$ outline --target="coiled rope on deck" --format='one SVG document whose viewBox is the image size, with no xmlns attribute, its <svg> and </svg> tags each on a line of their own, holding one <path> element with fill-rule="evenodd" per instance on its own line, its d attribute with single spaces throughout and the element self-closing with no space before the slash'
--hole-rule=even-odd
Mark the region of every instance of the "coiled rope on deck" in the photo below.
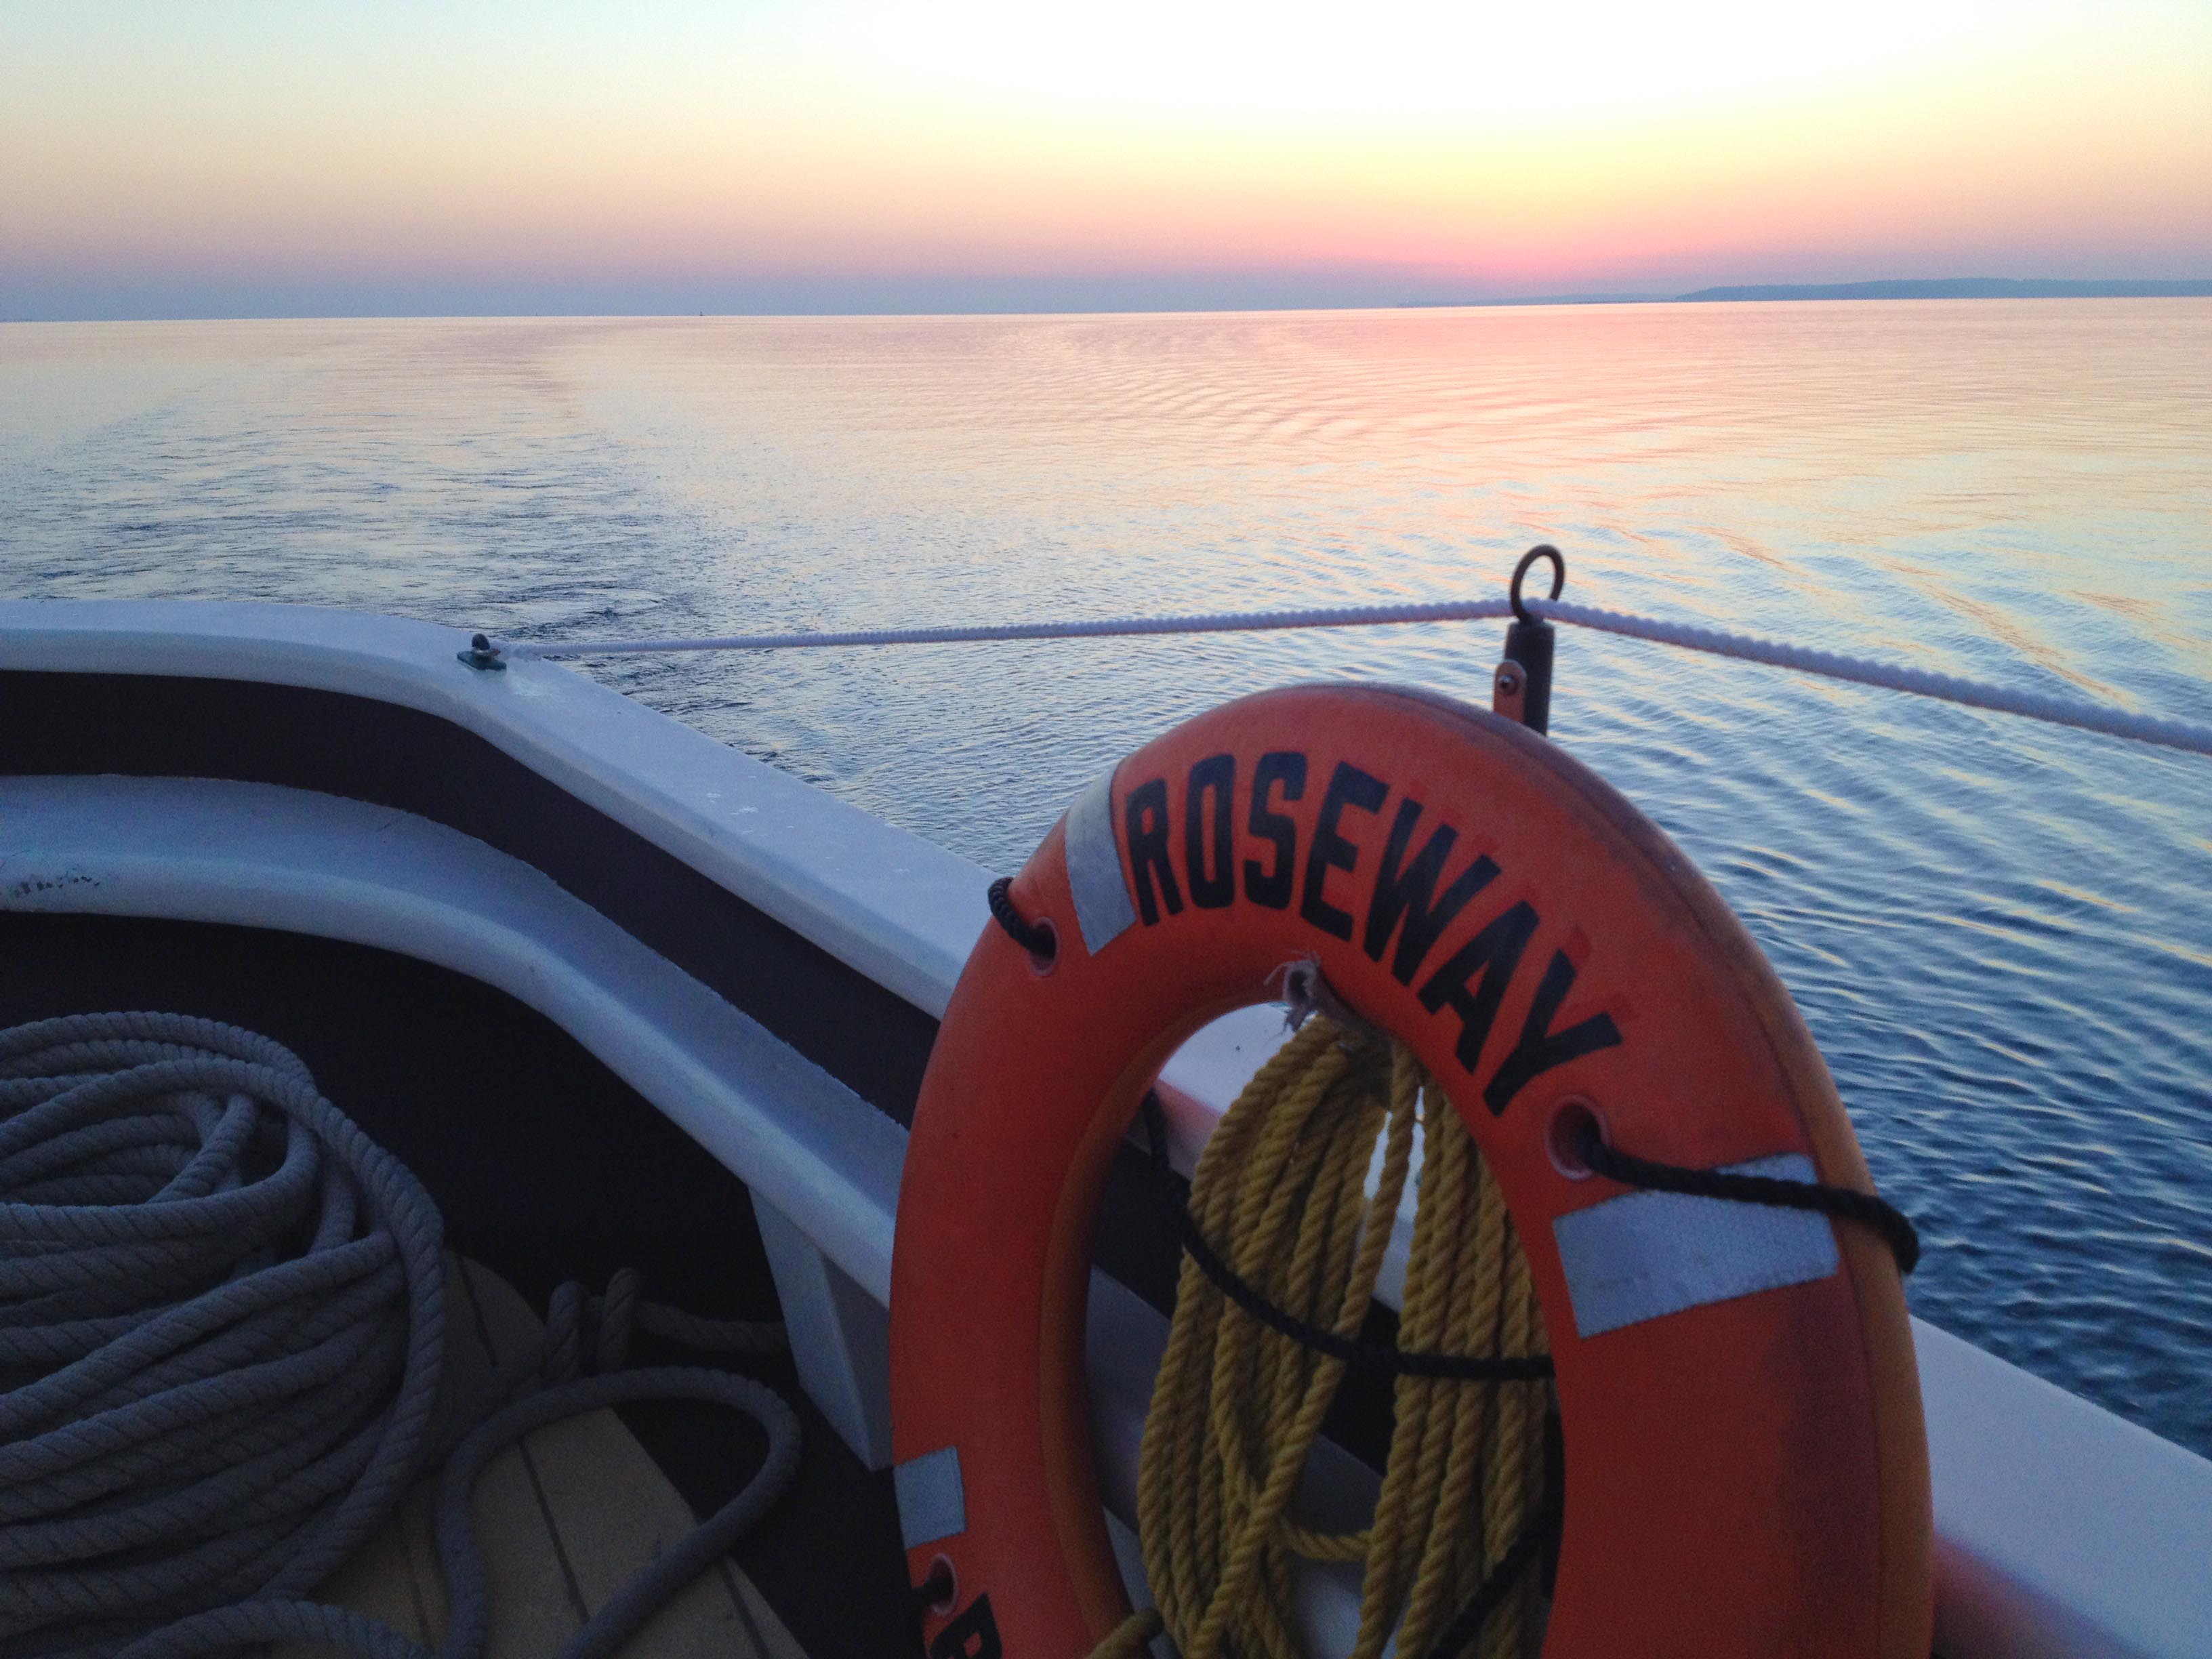
<svg viewBox="0 0 2212 1659">
<path fill-rule="evenodd" d="M 12 1652 L 94 1648 L 151 1624 L 249 1595 L 294 1595 L 318 1583 L 368 1535 L 416 1471 L 437 1402 L 445 1319 L 439 1213 L 416 1179 L 319 1095 L 304 1066 L 275 1042 L 209 1021 L 144 1013 L 52 1019 L 0 1034 L 0 1635 Z"/>
<path fill-rule="evenodd" d="M 1477 1636 L 1483 1659 L 1521 1659 L 1535 1638 L 1536 1575 L 1523 1570 L 1543 1502 L 1543 1441 L 1550 1383 L 1534 1367 L 1488 1384 L 1401 1369 L 1395 1379 L 1395 1426 L 1372 1522 L 1351 1534 L 1316 1531 L 1291 1512 L 1297 1482 L 1349 1363 L 1344 1351 L 1303 1343 L 1245 1310 L 1188 1255 L 1144 1437 L 1139 1484 L 1139 1528 L 1149 1581 L 1166 1628 L 1187 1659 L 1297 1659 L 1291 1623 L 1291 1559 L 1364 1563 L 1362 1607 L 1352 1659 L 1373 1659 L 1395 1636 L 1401 1655 L 1455 1654 Z M 1502 1198 L 1456 1113 L 1407 1050 L 1316 1016 L 1259 1072 L 1206 1143 L 1191 1187 L 1192 1223 L 1234 1273 L 1273 1307 L 1353 1344 L 1366 1317 L 1412 1164 L 1417 1127 L 1424 1148 L 1398 1339 L 1403 1350 L 1476 1358 L 1535 1359 L 1540 1327 L 1533 1284 Z M 1135 1652 L 1151 1627 L 1138 1619 L 1100 1652 Z"/>
<path fill-rule="evenodd" d="M 443 1400 L 445 1311 L 441 1218 L 414 1176 L 320 1095 L 303 1063 L 274 1041 L 216 1022 L 161 1013 L 74 1016 L 0 1031 L 0 1659 L 67 1655 L 187 1656 L 281 1635 L 320 1635 L 393 1659 L 423 1659 L 424 1649 L 376 1622 L 301 1600 L 374 1531 L 417 1474 L 473 1424 L 441 1487 L 437 1529 L 455 1610 L 443 1653 L 465 1659 L 483 1643 L 483 1572 L 467 1524 L 467 1487 L 493 1450 L 536 1424 L 619 1399 L 672 1395 L 718 1400 L 755 1415 L 769 1434 L 768 1462 L 732 1505 L 605 1609 L 569 1645 L 571 1659 L 603 1653 L 775 1501 L 796 1467 L 797 1420 L 769 1390 L 721 1372 L 672 1368 L 574 1380 L 590 1348 L 603 1369 L 622 1364 L 632 1328 L 653 1328 L 696 1345 L 759 1348 L 773 1333 L 732 1322 L 701 1322 L 637 1300 L 635 1275 L 619 1275 L 603 1299 L 567 1285 L 556 1297 L 543 1350 L 502 1370 L 476 1401 Z"/>
</svg>

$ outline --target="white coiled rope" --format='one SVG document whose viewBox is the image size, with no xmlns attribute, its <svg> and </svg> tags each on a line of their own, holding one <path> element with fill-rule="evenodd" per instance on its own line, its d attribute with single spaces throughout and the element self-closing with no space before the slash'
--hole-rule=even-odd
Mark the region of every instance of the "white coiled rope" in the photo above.
<svg viewBox="0 0 2212 1659">
<path fill-rule="evenodd" d="M 701 1318 L 640 1299 L 635 1273 L 618 1273 L 600 1298 L 569 1284 L 555 1295 L 541 1349 L 516 1357 L 470 1401 L 445 1396 L 442 1220 L 416 1178 L 321 1095 L 304 1064 L 271 1039 L 203 1018 L 129 1012 L 63 1017 L 0 1031 L 0 1659 L 191 1659 L 287 1638 L 349 1646 L 376 1659 L 434 1659 L 427 1649 L 373 1620 L 304 1598 L 383 1521 L 406 1486 L 458 1439 L 439 1486 L 435 1532 L 453 1612 L 439 1659 L 480 1659 L 487 1627 L 485 1571 L 470 1528 L 469 1498 L 478 1474 L 498 1449 L 543 1423 L 616 1402 L 674 1397 L 720 1403 L 753 1417 L 769 1440 L 764 1465 L 722 1510 L 653 1563 L 572 1638 L 558 1659 L 601 1659 L 760 1518 L 796 1474 L 799 1426 L 790 1408 L 759 1382 L 723 1371 L 676 1366 L 622 1370 L 634 1329 L 726 1352 L 780 1348 L 781 1328 Z"/>
<path fill-rule="evenodd" d="M 517 659 L 580 658 L 723 650 L 757 651 L 1308 629 L 1499 619 L 1513 613 L 1508 600 L 1490 599 L 1145 617 L 641 640 L 495 642 L 500 653 Z M 2130 712 L 2088 700 L 2054 696 L 1742 635 L 1553 600 L 1528 599 L 1525 607 L 1532 616 L 1656 642 L 1960 704 L 2212 757 L 2212 726 Z"/>
</svg>

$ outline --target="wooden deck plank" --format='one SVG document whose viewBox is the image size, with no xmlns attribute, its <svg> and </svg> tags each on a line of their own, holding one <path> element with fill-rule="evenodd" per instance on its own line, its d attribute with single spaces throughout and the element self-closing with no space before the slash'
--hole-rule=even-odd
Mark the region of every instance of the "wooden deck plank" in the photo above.
<svg viewBox="0 0 2212 1659">
<path fill-rule="evenodd" d="M 484 1558 L 491 1615 L 484 1659 L 548 1659 L 631 1577 L 696 1524 L 688 1505 L 611 1410 L 599 1410 L 544 1426 L 488 1463 L 474 1494 L 477 1537 Z M 447 1603 L 431 1527 L 434 1481 L 418 1482 L 392 1517 L 322 1589 L 324 1598 L 377 1618 L 429 1646 L 443 1637 Z M 725 1559 L 674 1596 L 620 1650 L 621 1659 L 806 1659 L 802 1650 L 743 1571 Z M 448 1384 L 466 1397 L 501 1360 L 538 1345 L 543 1325 L 514 1289 L 479 1265 L 448 1260 Z M 320 1644 L 278 1644 L 275 1659 L 325 1659 Z"/>
</svg>

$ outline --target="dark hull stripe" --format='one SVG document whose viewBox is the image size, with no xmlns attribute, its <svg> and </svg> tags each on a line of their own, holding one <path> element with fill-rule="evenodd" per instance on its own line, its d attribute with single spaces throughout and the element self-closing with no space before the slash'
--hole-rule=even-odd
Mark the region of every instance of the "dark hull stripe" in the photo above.
<svg viewBox="0 0 2212 1659">
<path fill-rule="evenodd" d="M 261 683 L 196 678 L 0 671 L 0 773 L 199 777 L 276 784 L 392 806 L 462 831 L 535 868 L 715 991 L 896 1121 L 909 1123 L 937 1021 L 683 861 L 543 777 L 477 734 L 434 715 L 354 695 Z"/>
</svg>

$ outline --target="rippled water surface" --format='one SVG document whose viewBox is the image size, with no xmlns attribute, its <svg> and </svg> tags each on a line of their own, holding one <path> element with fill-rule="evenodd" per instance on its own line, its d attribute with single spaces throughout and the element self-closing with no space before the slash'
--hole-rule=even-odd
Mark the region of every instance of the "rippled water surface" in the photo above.
<svg viewBox="0 0 2212 1659">
<path fill-rule="evenodd" d="M 1722 624 L 2203 721 L 2212 710 L 2212 302 L 2146 301 L 1722 306 L 1104 318 L 287 323 L 0 326 L 0 590 L 11 596 L 251 598 L 380 610 L 544 638 L 1095 615 L 1489 594 L 1530 540 L 1559 543 L 1579 600 Z M 1917 1312 L 2168 1436 L 2212 1454 L 2212 762 L 1572 631 L 1563 635 L 1553 732 L 1684 844 L 1767 949 L 1820 1039 L 1883 1188 L 1920 1218 L 1929 1255 L 1911 1290 Z M 1476 627 L 627 661 L 594 671 L 641 699 L 996 868 L 1012 868 L 1094 771 L 1177 719 L 1237 692 L 1318 677 L 1389 678 L 1485 702 L 1499 630 Z"/>
</svg>

